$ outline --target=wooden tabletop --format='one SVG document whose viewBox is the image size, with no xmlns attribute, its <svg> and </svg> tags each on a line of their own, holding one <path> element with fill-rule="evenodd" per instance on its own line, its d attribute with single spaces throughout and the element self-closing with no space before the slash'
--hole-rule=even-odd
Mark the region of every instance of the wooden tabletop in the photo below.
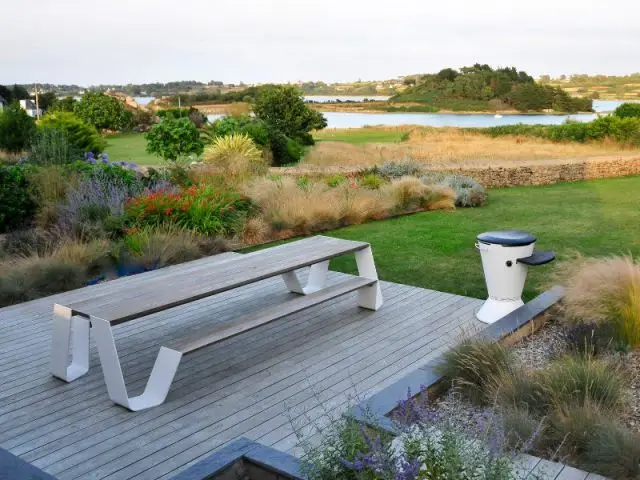
<svg viewBox="0 0 640 480">
<path fill-rule="evenodd" d="M 98 295 L 65 306 L 70 308 L 78 315 L 97 317 L 116 324 L 124 322 L 242 286 L 340 256 L 367 248 L 369 243 L 319 236 L 315 236 L 297 241 L 231 258 L 218 263 L 199 262 L 194 268 L 167 272 L 166 276 L 154 271 L 153 275 L 141 274 L 128 278 L 122 289 L 106 294 Z"/>
</svg>

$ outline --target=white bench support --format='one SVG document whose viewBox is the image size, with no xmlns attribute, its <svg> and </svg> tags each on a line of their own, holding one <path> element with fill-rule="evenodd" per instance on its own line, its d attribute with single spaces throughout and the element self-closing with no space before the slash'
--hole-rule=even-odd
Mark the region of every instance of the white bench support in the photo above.
<svg viewBox="0 0 640 480">
<path fill-rule="evenodd" d="M 100 318 L 91 317 L 91 324 L 93 328 L 108 394 L 112 401 L 132 411 L 137 411 L 156 406 L 162 404 L 165 400 L 182 357 L 182 353 L 165 347 L 161 347 L 153 367 L 148 381 L 144 391 L 141 395 L 134 397 L 129 397 L 127 391 L 110 323 Z"/>
<path fill-rule="evenodd" d="M 66 382 L 70 382 L 86 374 L 89 369 L 89 334 L 90 324 L 88 319 L 73 315 L 73 310 L 58 304 L 54 304 L 51 361 L 51 371 L 54 376 Z"/>
<path fill-rule="evenodd" d="M 372 253 L 371 246 L 355 252 L 355 257 L 359 276 L 377 281 L 373 285 L 360 289 L 358 293 L 359 298 L 358 303 L 360 307 L 376 311 L 383 305 L 383 299 L 376 269 Z"/>
<path fill-rule="evenodd" d="M 291 292 L 306 295 L 321 290 L 325 285 L 327 273 L 328 273 L 329 261 L 326 261 L 311 265 L 306 286 L 302 287 L 301 283 L 295 271 L 290 271 L 282 274 L 282 277 L 285 282 L 287 289 Z"/>
</svg>

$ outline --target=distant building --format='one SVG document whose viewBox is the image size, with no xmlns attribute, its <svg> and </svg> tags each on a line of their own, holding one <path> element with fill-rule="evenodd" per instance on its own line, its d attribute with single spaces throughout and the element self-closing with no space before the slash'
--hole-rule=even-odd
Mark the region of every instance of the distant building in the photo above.
<svg viewBox="0 0 640 480">
<path fill-rule="evenodd" d="M 8 104 L 6 100 L 1 96 L 0 97 L 0 111 L 4 110 Z"/>
<path fill-rule="evenodd" d="M 42 109 L 37 109 L 34 101 L 27 99 L 25 100 L 21 100 L 19 101 L 20 105 L 21 108 L 26 111 L 28 115 L 32 117 L 36 117 L 42 115 Z"/>
</svg>

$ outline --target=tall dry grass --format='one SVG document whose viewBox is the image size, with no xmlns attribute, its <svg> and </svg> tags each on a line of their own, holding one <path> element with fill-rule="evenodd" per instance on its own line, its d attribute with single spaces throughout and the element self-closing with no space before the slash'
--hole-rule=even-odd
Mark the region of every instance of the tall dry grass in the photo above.
<svg viewBox="0 0 640 480">
<path fill-rule="evenodd" d="M 517 136 L 509 136 L 494 138 L 453 128 L 413 128 L 410 132 L 408 140 L 400 143 L 363 144 L 357 145 L 340 142 L 322 141 L 306 154 L 301 166 L 336 167 L 351 167 L 370 166 L 390 161 L 401 161 L 407 157 L 433 167 L 494 165 L 507 165 L 530 161 L 578 158 L 616 154 L 626 150 L 622 146 L 608 142 L 586 144 L 572 143 L 555 143 L 542 139 Z"/>
<path fill-rule="evenodd" d="M 592 323 L 611 326 L 618 340 L 632 346 L 640 345 L 640 264 L 629 256 L 620 256 L 605 258 L 589 258 L 579 257 L 560 264 L 556 270 L 555 281 L 565 286 L 565 295 L 562 304 L 566 320 L 575 323 Z"/>
<path fill-rule="evenodd" d="M 330 229 L 345 225 L 362 223 L 369 220 L 384 218 L 397 213 L 415 210 L 430 210 L 440 208 L 453 208 L 455 195 L 450 189 L 422 184 L 418 179 L 402 179 L 390 183 L 377 190 L 364 188 L 353 182 L 331 187 L 324 181 L 307 181 L 302 183 L 291 177 L 285 177 L 277 179 L 260 178 L 244 185 L 244 193 L 260 206 L 261 217 L 273 231 L 291 231 L 295 233 L 308 233 Z M 245 235 L 249 237 L 262 234 L 265 225 L 252 224 Z M 415 180 L 420 185 L 413 185 Z"/>
</svg>

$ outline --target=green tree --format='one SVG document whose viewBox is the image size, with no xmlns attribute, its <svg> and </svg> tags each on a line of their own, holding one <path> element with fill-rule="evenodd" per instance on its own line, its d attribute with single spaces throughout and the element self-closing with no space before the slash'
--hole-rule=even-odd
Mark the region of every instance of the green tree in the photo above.
<svg viewBox="0 0 640 480">
<path fill-rule="evenodd" d="M 299 90 L 295 86 L 280 85 L 276 86 L 269 86 L 261 89 L 253 106 L 253 110 L 257 118 L 265 122 L 270 129 L 281 133 L 305 145 L 310 145 L 314 144 L 310 131 L 325 128 L 327 124 L 325 117 L 319 112 L 306 105 Z"/>
<path fill-rule="evenodd" d="M 31 137 L 34 132 L 36 127 L 35 120 L 31 117 L 21 108 L 17 102 L 12 102 L 4 111 L 0 112 L 0 148 L 12 152 L 19 152 L 25 149 L 29 142 Z"/>
<path fill-rule="evenodd" d="M 53 112 L 45 115 L 39 123 L 38 128 L 40 130 L 52 129 L 62 132 L 67 138 L 70 145 L 83 153 L 87 152 L 100 153 L 105 147 L 105 142 L 94 126 L 85 122 L 70 112 Z"/>
<path fill-rule="evenodd" d="M 86 93 L 74 107 L 74 112 L 79 118 L 101 130 L 105 129 L 118 131 L 131 129 L 133 122 L 133 113 L 125 108 L 124 104 L 118 99 L 99 92 Z"/>
<path fill-rule="evenodd" d="M 624 103 L 615 108 L 614 114 L 616 117 L 625 118 L 640 118 L 640 103 Z"/>
<path fill-rule="evenodd" d="M 38 100 L 38 105 L 41 110 L 48 111 L 57 101 L 55 92 L 46 92 L 39 95 Z"/>
<path fill-rule="evenodd" d="M 57 99 L 51 106 L 46 113 L 59 112 L 68 112 L 73 113 L 75 105 L 79 102 L 73 97 L 70 96 L 59 99 Z"/>
<path fill-rule="evenodd" d="M 190 120 L 186 118 L 165 118 L 159 123 L 153 126 L 149 132 L 144 135 L 147 141 L 147 152 L 153 154 L 157 155 L 167 160 L 175 162 L 181 157 L 192 154 L 198 155 L 202 153 L 204 147 L 200 137 L 200 132 Z"/>
</svg>

